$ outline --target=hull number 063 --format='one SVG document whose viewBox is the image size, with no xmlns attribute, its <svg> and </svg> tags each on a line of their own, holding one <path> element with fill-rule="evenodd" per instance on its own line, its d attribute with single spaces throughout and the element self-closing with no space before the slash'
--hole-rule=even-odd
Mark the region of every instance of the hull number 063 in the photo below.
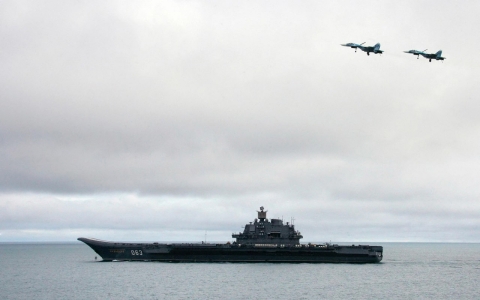
<svg viewBox="0 0 480 300">
<path fill-rule="evenodd" d="M 143 255 L 142 250 L 131 250 L 131 254 L 134 255 Z"/>
</svg>

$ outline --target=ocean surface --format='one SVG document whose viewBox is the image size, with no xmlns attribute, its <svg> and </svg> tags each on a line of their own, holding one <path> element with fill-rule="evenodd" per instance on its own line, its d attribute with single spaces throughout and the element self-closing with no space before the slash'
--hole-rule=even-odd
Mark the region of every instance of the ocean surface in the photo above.
<svg viewBox="0 0 480 300">
<path fill-rule="evenodd" d="M 378 264 L 338 264 L 210 263 L 113 262 L 94 261 L 96 254 L 87 246 L 79 242 L 66 244 L 0 244 L 0 299 L 281 299 L 480 299 L 480 244 L 404 243 L 369 243 L 384 246 L 384 260 Z"/>
</svg>

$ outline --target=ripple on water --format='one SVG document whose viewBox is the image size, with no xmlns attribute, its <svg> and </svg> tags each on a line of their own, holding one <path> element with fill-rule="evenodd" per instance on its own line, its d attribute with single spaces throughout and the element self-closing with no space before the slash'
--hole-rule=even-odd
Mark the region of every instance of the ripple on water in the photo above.
<svg viewBox="0 0 480 300">
<path fill-rule="evenodd" d="M 107 298 L 130 299 L 244 299 L 248 298 L 311 299 L 327 298 L 332 299 L 366 299 L 379 298 L 392 299 L 427 298 L 475 299 L 477 295 L 476 281 L 480 276 L 479 244 L 395 244 L 385 244 L 385 257 L 383 263 L 354 265 L 342 264 L 285 264 L 183 263 L 179 264 L 151 262 L 100 262 L 94 260 L 95 254 L 91 249 L 82 244 L 54 245 L 10 245 L 0 244 L 0 299 L 103 299 Z"/>
</svg>

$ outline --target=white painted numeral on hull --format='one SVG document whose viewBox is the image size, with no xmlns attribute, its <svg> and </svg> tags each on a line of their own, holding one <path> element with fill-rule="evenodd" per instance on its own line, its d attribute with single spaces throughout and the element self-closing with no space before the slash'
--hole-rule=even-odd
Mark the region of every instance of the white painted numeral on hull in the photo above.
<svg viewBox="0 0 480 300">
<path fill-rule="evenodd" d="M 131 250 L 131 254 L 134 255 L 143 255 L 143 254 L 142 250 Z"/>
</svg>

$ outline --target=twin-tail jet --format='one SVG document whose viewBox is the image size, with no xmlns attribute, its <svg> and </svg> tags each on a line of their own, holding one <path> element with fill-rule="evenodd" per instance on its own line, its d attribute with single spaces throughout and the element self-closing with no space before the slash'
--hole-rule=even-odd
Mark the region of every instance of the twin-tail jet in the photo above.
<svg viewBox="0 0 480 300">
<path fill-rule="evenodd" d="M 380 50 L 380 43 L 378 43 L 373 46 L 363 46 L 364 43 L 358 44 L 353 43 L 341 44 L 341 46 L 345 46 L 347 47 L 354 48 L 356 53 L 357 49 L 358 48 L 367 53 L 368 56 L 370 53 L 371 52 L 375 54 L 382 54 L 384 50 Z"/>
<path fill-rule="evenodd" d="M 441 56 L 442 54 L 442 50 L 440 50 L 436 53 L 425 53 L 426 49 L 422 51 L 415 50 L 403 51 L 406 53 L 416 55 L 418 60 L 420 55 L 426 58 L 427 60 L 428 58 L 430 63 L 433 60 L 431 59 L 438 60 L 443 60 L 446 58 Z"/>
</svg>

